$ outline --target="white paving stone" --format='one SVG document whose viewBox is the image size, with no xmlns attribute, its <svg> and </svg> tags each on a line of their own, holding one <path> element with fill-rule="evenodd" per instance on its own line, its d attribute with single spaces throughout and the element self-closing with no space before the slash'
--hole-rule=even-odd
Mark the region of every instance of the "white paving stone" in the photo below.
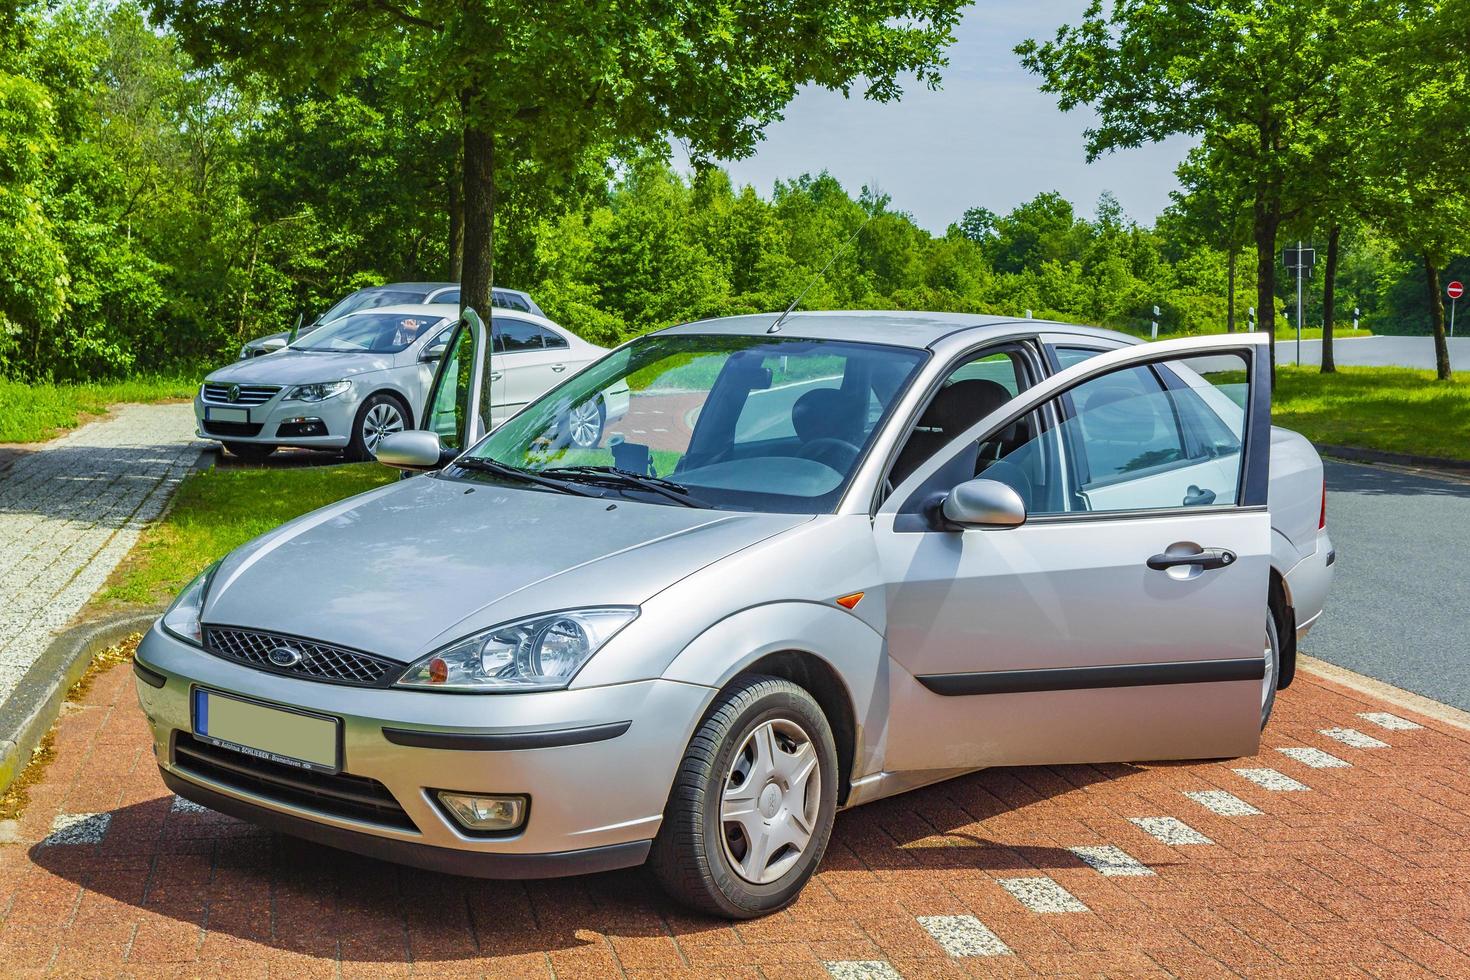
<svg viewBox="0 0 1470 980">
<path fill-rule="evenodd" d="M 1218 815 L 1230 817 L 1260 815 L 1261 811 L 1245 801 L 1228 792 L 1220 790 L 1184 792 L 1184 795 Z"/>
<path fill-rule="evenodd" d="M 1177 818 L 1164 816 L 1165 817 L 1141 817 L 1129 818 L 1129 821 L 1163 843 L 1177 846 L 1186 845 L 1208 845 L 1214 843 L 1210 838 L 1192 828 Z"/>
<path fill-rule="evenodd" d="M 873 961 L 830 961 L 823 964 L 829 974 L 836 980 L 903 980 L 902 975 L 887 961 L 871 960 Z"/>
<path fill-rule="evenodd" d="M 1271 768 L 1240 768 L 1233 771 L 1239 775 L 1258 786 L 1271 791 L 1309 791 L 1310 787 L 1291 777 Z"/>
<path fill-rule="evenodd" d="M 1279 751 L 1296 761 L 1314 769 L 1341 768 L 1349 768 L 1351 764 L 1320 749 L 1307 747 L 1288 747 L 1279 749 Z"/>
<path fill-rule="evenodd" d="M 1039 913 L 1068 913 L 1089 911 L 1087 906 L 1049 877 L 1037 876 L 999 879 L 999 884 L 1029 910 Z"/>
<path fill-rule="evenodd" d="M 180 796 L 174 795 L 170 809 L 173 814 L 207 814 L 213 812 L 209 808 Z"/>
<path fill-rule="evenodd" d="M 93 813 L 59 814 L 54 818 L 51 833 L 42 842 L 42 846 L 99 844 L 104 837 L 110 824 L 111 812 Z"/>
<path fill-rule="evenodd" d="M 1156 874 L 1153 870 L 1115 845 L 1072 847 L 1068 849 L 1103 876 L 1147 876 Z"/>
<path fill-rule="evenodd" d="M 1321 730 L 1321 734 L 1351 747 L 1362 749 L 1368 749 L 1389 748 L 1387 743 L 1354 729 L 1346 728 L 1333 728 Z"/>
<path fill-rule="evenodd" d="M 952 916 L 920 916 L 917 921 L 949 955 L 956 957 L 989 956 L 1010 955 L 1013 951 L 977 918 L 971 915 Z"/>
<path fill-rule="evenodd" d="M 1385 729 L 1395 731 L 1421 730 L 1422 726 L 1416 723 L 1387 712 L 1364 712 L 1357 716 Z"/>
<path fill-rule="evenodd" d="M 193 410 L 190 404 L 122 405 L 113 414 L 20 454 L 0 470 L 0 701 L 5 698 L 52 640 L 94 594 L 131 549 L 142 529 L 159 515 L 205 444 L 195 439 Z"/>
</svg>

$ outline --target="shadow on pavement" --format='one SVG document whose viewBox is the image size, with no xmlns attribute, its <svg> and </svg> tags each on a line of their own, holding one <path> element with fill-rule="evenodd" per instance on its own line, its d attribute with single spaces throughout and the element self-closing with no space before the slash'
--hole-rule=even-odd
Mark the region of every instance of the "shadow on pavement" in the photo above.
<svg viewBox="0 0 1470 980">
<path fill-rule="evenodd" d="M 340 464 L 347 461 L 342 453 L 300 449 L 279 449 L 262 461 L 247 461 L 225 451 L 216 444 L 212 449 L 206 450 L 215 467 L 222 469 L 287 469 Z"/>
<path fill-rule="evenodd" d="M 1455 479 L 1400 469 L 1357 464 L 1328 459 L 1324 461 L 1328 491 L 1390 496 L 1427 495 L 1470 497 L 1470 478 L 1462 482 Z"/>
<path fill-rule="evenodd" d="M 526 881 L 485 881 L 407 868 L 278 835 L 208 810 L 179 811 L 166 797 L 115 809 L 103 843 L 84 846 L 32 846 L 28 855 L 38 867 L 109 899 L 173 921 L 179 928 L 208 930 L 202 957 L 258 957 L 260 946 L 354 963 L 408 960 L 420 964 L 597 949 L 603 933 L 615 946 L 620 940 L 731 942 L 731 924 L 689 912 L 666 897 L 649 871 L 634 869 L 583 877 Z M 834 907 L 901 886 L 892 873 L 944 870 L 1033 874 L 1087 866 L 1065 848 L 1042 845 L 1002 845 L 977 832 L 982 821 L 998 819 L 1016 828 L 1036 819 L 1026 808 L 1048 806 L 1054 797 L 1142 772 L 1130 765 L 991 769 L 840 814 L 820 872 L 787 916 L 819 918 Z"/>
</svg>

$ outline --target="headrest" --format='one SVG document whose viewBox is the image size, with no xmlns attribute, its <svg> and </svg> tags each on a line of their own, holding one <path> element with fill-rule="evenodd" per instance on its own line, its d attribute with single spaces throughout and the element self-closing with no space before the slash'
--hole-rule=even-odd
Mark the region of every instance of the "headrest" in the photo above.
<svg viewBox="0 0 1470 980">
<path fill-rule="evenodd" d="M 951 384 L 941 389 L 925 412 L 920 424 L 924 427 L 938 429 L 948 436 L 956 436 L 1010 400 L 1013 396 L 1003 385 L 989 379 L 966 379 Z"/>
<path fill-rule="evenodd" d="M 847 400 L 840 390 L 831 388 L 820 388 L 806 392 L 797 399 L 792 408 L 792 421 L 794 430 L 803 443 L 821 438 L 835 438 L 851 442 L 855 419 L 848 409 Z"/>
</svg>

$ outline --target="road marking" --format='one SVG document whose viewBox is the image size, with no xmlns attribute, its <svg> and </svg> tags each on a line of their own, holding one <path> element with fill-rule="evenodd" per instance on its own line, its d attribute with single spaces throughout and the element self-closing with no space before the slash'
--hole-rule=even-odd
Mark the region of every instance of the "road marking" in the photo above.
<svg viewBox="0 0 1470 980">
<path fill-rule="evenodd" d="M 1261 811 L 1245 801 L 1226 791 L 1220 790 L 1211 791 L 1190 791 L 1183 794 L 1218 815 L 1230 817 L 1241 816 L 1261 815 Z"/>
<path fill-rule="evenodd" d="M 93 813 L 59 814 L 53 820 L 51 833 L 41 842 L 42 846 L 99 844 L 108 830 L 112 816 L 111 812 Z"/>
<path fill-rule="evenodd" d="M 919 916 L 918 922 L 950 956 L 960 957 L 1013 955 L 1013 951 L 979 920 L 971 915 L 952 916 Z"/>
<path fill-rule="evenodd" d="M 171 813 L 205 814 L 212 812 L 209 808 L 194 802 L 176 794 L 173 798 L 170 809 Z"/>
<path fill-rule="evenodd" d="M 1258 786 L 1271 791 L 1310 791 L 1310 787 L 1289 776 L 1270 768 L 1245 768 L 1232 770 L 1237 774 Z"/>
<path fill-rule="evenodd" d="M 1277 750 L 1298 762 L 1315 769 L 1340 768 L 1352 767 L 1350 763 L 1319 749 L 1304 747 L 1288 747 Z"/>
<path fill-rule="evenodd" d="M 1156 875 L 1153 870 L 1116 846 L 1094 846 L 1072 847 L 1068 849 L 1095 870 L 1105 876 L 1143 876 Z"/>
<path fill-rule="evenodd" d="M 829 974 L 836 980 L 903 980 L 902 975 L 890 964 L 885 961 L 872 960 L 874 961 L 830 961 L 823 964 Z"/>
<path fill-rule="evenodd" d="M 1088 912 L 1089 908 L 1049 877 L 1039 876 L 998 879 L 998 884 L 1031 911 L 1044 914 L 1057 913 Z"/>
<path fill-rule="evenodd" d="M 1186 845 L 1207 845 L 1215 843 L 1210 839 L 1174 817 L 1135 817 L 1128 820 L 1158 840 L 1164 843 L 1177 846 Z"/>
<path fill-rule="evenodd" d="M 1405 731 L 1422 729 L 1421 725 L 1387 712 L 1364 712 L 1357 716 L 1388 730 L 1397 731 Z"/>
<path fill-rule="evenodd" d="M 1354 748 L 1367 749 L 1388 748 L 1389 744 L 1359 731 L 1347 728 L 1333 728 L 1319 731 L 1321 734 Z"/>
</svg>

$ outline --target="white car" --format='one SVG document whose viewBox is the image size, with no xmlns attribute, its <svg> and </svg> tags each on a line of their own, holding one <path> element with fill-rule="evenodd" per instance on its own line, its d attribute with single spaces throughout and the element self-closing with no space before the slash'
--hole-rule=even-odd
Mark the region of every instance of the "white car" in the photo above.
<svg viewBox="0 0 1470 980">
<path fill-rule="evenodd" d="M 375 308 L 352 313 L 320 328 L 281 351 L 234 363 L 208 375 L 194 399 L 199 436 L 221 442 L 231 454 L 258 461 L 283 446 L 344 451 L 350 459 L 366 460 L 385 434 L 412 428 L 460 312 L 456 304 L 415 304 Z M 606 352 L 547 319 L 530 313 L 496 311 L 492 319 L 493 349 L 490 379 L 491 423 L 496 425 Z M 620 415 L 615 405 L 590 405 L 571 433 L 578 445 L 590 448 L 600 444 L 606 419 Z"/>
</svg>

